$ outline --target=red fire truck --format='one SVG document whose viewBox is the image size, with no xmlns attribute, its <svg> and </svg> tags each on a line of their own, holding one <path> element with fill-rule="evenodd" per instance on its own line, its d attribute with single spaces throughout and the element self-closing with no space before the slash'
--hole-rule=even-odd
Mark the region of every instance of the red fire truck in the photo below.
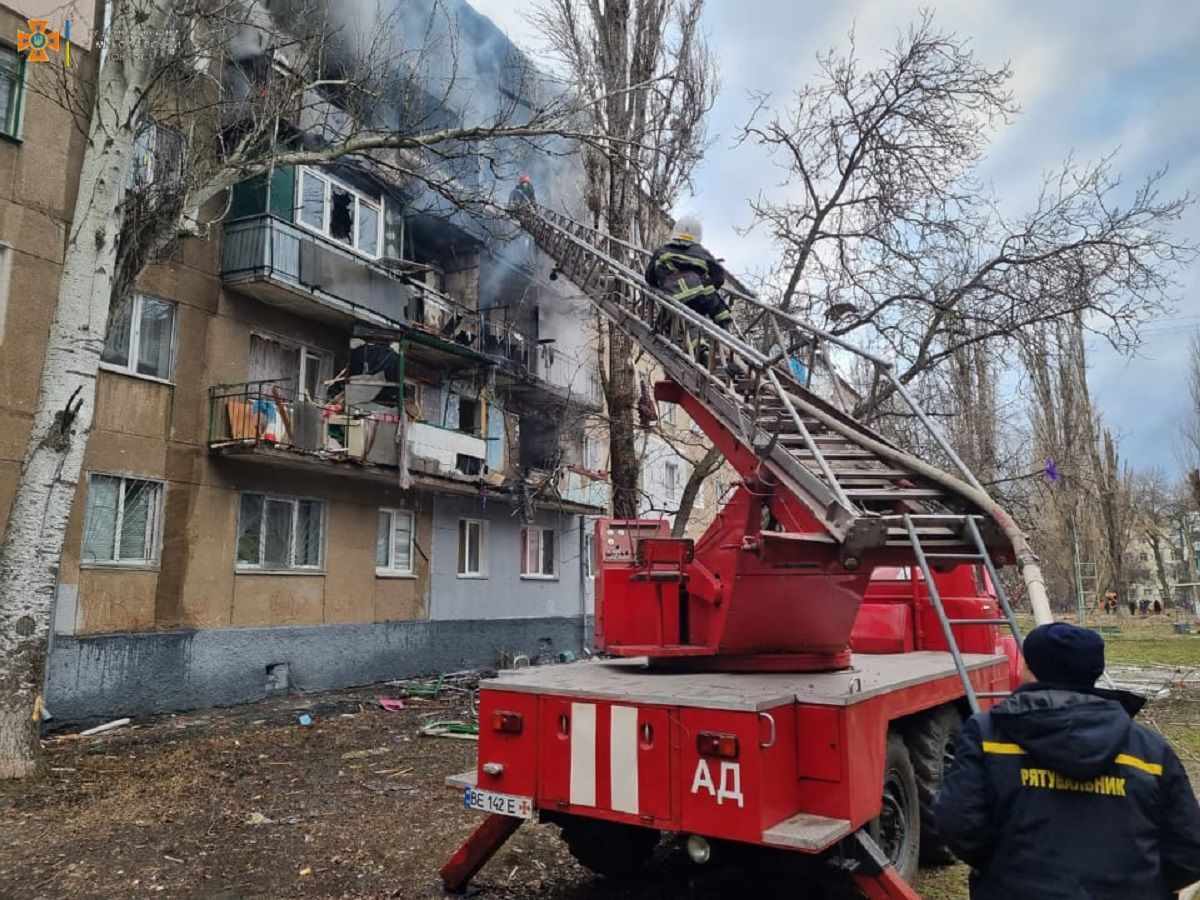
<svg viewBox="0 0 1200 900">
<path fill-rule="evenodd" d="M 558 824 L 573 856 L 598 874 L 630 875 L 647 860 L 664 832 L 680 835 L 692 860 L 702 864 L 737 843 L 823 857 L 849 874 L 868 897 L 916 897 L 908 884 L 920 860 L 947 859 L 928 808 L 963 717 L 1015 687 L 1020 636 L 995 567 L 1017 563 L 1039 618 L 1048 615 L 1039 574 L 1023 538 L 940 437 L 884 362 L 749 296 L 742 298 L 756 317 L 742 334 L 730 335 L 647 288 L 639 275 L 642 252 L 543 209 L 521 211 L 521 225 L 601 310 L 657 358 L 666 376 L 655 388 L 656 398 L 680 404 L 742 478 L 702 538 L 674 539 L 663 521 L 604 519 L 596 523 L 596 648 L 610 658 L 507 672 L 480 687 L 480 747 L 475 770 L 449 779 L 467 806 L 488 816 L 441 870 L 446 888 L 459 891 L 523 821 L 534 818 Z M 825 352 L 831 344 L 872 361 L 886 390 L 928 426 L 935 448 L 960 471 L 953 476 L 868 430 L 825 394 L 846 394 Z M 831 380 L 819 392 L 813 378 L 824 359 Z M 743 365 L 737 380 L 723 373 L 730 356 Z"/>
</svg>

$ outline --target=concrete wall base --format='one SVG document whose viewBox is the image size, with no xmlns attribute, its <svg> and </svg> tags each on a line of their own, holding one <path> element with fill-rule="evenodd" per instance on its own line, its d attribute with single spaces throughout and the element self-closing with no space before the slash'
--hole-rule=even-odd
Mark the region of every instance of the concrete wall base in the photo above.
<svg viewBox="0 0 1200 900">
<path fill-rule="evenodd" d="M 569 650 L 578 654 L 582 645 L 591 646 L 591 618 L 551 617 L 530 619 L 423 621 L 287 627 L 123 633 L 88 636 L 55 635 L 48 664 L 46 702 L 54 727 L 99 718 L 145 715 L 248 702 L 286 690 L 317 691 L 466 669 L 496 667 L 501 653 L 537 655 Z"/>
</svg>

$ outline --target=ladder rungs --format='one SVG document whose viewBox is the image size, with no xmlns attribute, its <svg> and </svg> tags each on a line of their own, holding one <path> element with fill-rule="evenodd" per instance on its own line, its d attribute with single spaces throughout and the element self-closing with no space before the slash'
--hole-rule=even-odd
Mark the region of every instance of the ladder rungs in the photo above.
<svg viewBox="0 0 1200 900">
<path fill-rule="evenodd" d="M 1007 697 L 1011 696 L 1011 692 L 994 691 L 992 692 L 976 692 L 975 696 L 978 698 L 986 698 Z"/>
<path fill-rule="evenodd" d="M 946 496 L 945 492 L 937 489 L 911 488 L 899 488 L 892 490 L 856 489 L 849 489 L 845 491 L 847 497 L 863 500 L 923 499 L 934 499 Z"/>
<path fill-rule="evenodd" d="M 976 561 L 981 562 L 986 558 L 979 554 L 963 553 L 935 553 L 926 553 L 926 558 L 931 560 L 935 559 L 942 560 Z"/>
</svg>

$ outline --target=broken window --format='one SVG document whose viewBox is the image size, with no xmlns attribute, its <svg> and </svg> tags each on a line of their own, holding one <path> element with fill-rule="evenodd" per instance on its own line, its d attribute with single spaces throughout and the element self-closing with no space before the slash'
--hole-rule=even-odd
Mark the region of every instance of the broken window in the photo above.
<svg viewBox="0 0 1200 900">
<path fill-rule="evenodd" d="M 555 542 L 553 529 L 534 526 L 524 526 L 521 531 L 521 575 L 527 577 L 555 577 Z"/>
<path fill-rule="evenodd" d="M 463 577 L 486 577 L 486 521 L 471 519 L 460 519 L 458 527 L 458 576 Z"/>
<path fill-rule="evenodd" d="M 471 434 L 478 434 L 478 400 L 470 397 L 459 395 L 458 402 L 458 417 L 457 426 L 458 430 Z"/>
<path fill-rule="evenodd" d="M 324 399 L 324 380 L 327 376 L 329 364 L 329 354 L 313 348 L 258 334 L 251 334 L 250 359 L 248 380 L 252 382 L 273 382 L 282 390 L 289 393 L 299 392 L 313 399 Z"/>
<path fill-rule="evenodd" d="M 152 564 L 158 561 L 163 484 L 157 481 L 96 474 L 89 477 L 82 557 L 84 562 L 116 564 Z"/>
<path fill-rule="evenodd" d="M 413 552 L 414 538 L 413 515 L 410 511 L 384 508 L 379 511 L 376 554 L 376 564 L 377 574 L 395 575 L 400 574 L 413 574 Z"/>
<path fill-rule="evenodd" d="M 177 303 L 140 295 L 135 295 L 128 299 L 111 324 L 101 356 L 103 362 L 126 373 L 141 375 L 168 381 L 172 378 L 175 358 Z"/>
<path fill-rule="evenodd" d="M 307 227 L 360 252 L 371 257 L 378 257 L 383 225 L 383 209 L 381 200 L 368 195 L 329 175 L 304 167 L 300 172 L 297 202 L 299 222 Z"/>
<path fill-rule="evenodd" d="M 324 501 L 243 492 L 240 500 L 237 551 L 237 568 L 269 570 L 318 569 L 322 566 L 324 519 Z"/>
</svg>

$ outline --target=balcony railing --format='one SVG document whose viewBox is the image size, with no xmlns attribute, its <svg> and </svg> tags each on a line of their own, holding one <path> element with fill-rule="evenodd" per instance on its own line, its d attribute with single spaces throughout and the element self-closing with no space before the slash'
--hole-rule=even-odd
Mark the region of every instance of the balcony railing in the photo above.
<svg viewBox="0 0 1200 900">
<path fill-rule="evenodd" d="M 299 394 L 280 381 L 260 381 L 247 383 L 216 385 L 210 389 L 209 447 L 216 450 L 276 450 L 317 459 L 394 467 L 401 463 L 396 437 L 400 422 L 399 414 L 362 406 L 320 402 Z M 423 471 L 437 475 L 478 477 L 484 471 L 487 442 L 475 435 L 421 422 L 410 422 L 406 436 L 410 471 Z"/>
<path fill-rule="evenodd" d="M 269 302 L 293 306 L 296 298 L 314 302 L 321 311 L 388 325 L 402 325 L 407 322 L 411 288 L 385 266 L 354 253 L 335 242 L 277 217 L 265 214 L 228 222 L 223 228 L 221 275 L 225 283 L 243 285 L 243 290 Z"/>
</svg>

